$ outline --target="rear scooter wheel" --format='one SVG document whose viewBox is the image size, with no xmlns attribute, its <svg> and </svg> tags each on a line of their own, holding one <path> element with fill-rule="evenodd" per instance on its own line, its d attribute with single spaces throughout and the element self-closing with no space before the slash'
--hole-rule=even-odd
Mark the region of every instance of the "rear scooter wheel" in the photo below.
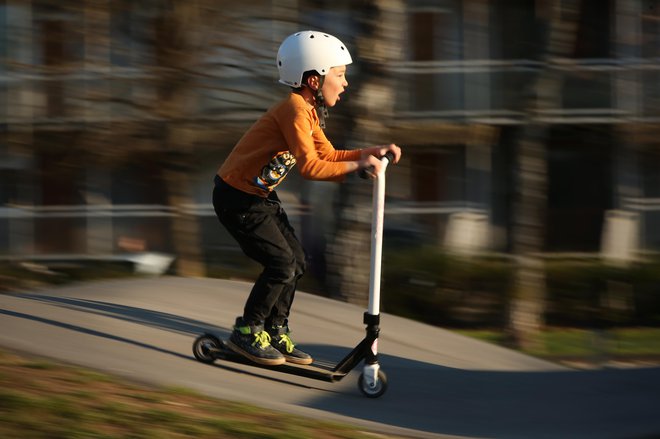
<svg viewBox="0 0 660 439">
<path fill-rule="evenodd" d="M 363 394 L 367 397 L 372 398 L 376 398 L 382 396 L 386 392 L 387 388 L 387 376 L 382 370 L 378 370 L 378 378 L 376 383 L 374 387 L 370 387 L 367 383 L 364 377 L 364 374 L 360 374 L 358 381 L 358 387 Z"/>
<path fill-rule="evenodd" d="M 221 349 L 221 344 L 219 340 L 215 337 L 209 334 L 205 334 L 200 336 L 194 341 L 193 346 L 193 353 L 196 359 L 201 362 L 209 364 L 214 362 L 216 358 L 213 353 L 214 351 L 216 352 Z"/>
</svg>

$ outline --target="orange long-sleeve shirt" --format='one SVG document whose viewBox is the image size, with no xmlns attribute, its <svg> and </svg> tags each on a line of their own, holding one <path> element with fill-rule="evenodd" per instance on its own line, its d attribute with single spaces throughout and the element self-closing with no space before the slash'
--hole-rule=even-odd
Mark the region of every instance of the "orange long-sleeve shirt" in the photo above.
<svg viewBox="0 0 660 439">
<path fill-rule="evenodd" d="M 288 97 L 268 110 L 241 138 L 220 168 L 217 173 L 225 182 L 235 188 L 248 193 L 266 197 L 276 186 L 282 182 L 290 170 L 297 164 L 300 172 L 305 179 L 338 181 L 347 173 L 345 164 L 341 161 L 356 161 L 360 159 L 360 150 L 335 150 L 320 127 L 316 111 L 298 93 L 291 93 Z"/>
</svg>

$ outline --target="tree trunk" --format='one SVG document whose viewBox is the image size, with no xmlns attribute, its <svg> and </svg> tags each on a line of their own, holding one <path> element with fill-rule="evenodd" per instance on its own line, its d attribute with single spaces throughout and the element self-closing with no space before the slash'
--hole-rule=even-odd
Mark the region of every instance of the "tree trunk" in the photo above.
<svg viewBox="0 0 660 439">
<path fill-rule="evenodd" d="M 355 113 L 352 117 L 354 124 L 349 140 L 350 147 L 357 148 L 379 144 L 390 143 L 388 123 L 392 116 L 395 98 L 392 78 L 384 68 L 389 61 L 397 59 L 400 55 L 403 3 L 399 0 L 374 0 L 363 2 L 359 34 L 356 41 L 357 51 L 354 57 L 362 73 L 360 83 L 354 81 L 351 88 L 355 88 Z M 352 303 L 363 305 L 367 303 L 370 265 L 371 184 L 351 177 L 340 187 L 340 203 L 336 234 L 328 250 L 328 267 L 329 289 L 334 296 Z"/>
<path fill-rule="evenodd" d="M 530 348 L 538 344 L 538 335 L 544 323 L 546 288 L 544 263 L 540 256 L 544 248 L 544 243 L 547 194 L 547 163 L 546 148 L 550 125 L 537 120 L 538 110 L 561 108 L 562 78 L 560 70 L 552 68 L 551 64 L 559 58 L 570 57 L 574 44 L 580 0 L 555 0 L 546 2 L 537 2 L 537 13 L 541 15 L 539 22 L 542 35 L 539 39 L 539 52 L 544 65 L 530 85 L 529 101 L 526 106 L 526 118 L 518 145 L 516 169 L 517 185 L 516 203 L 514 209 L 513 251 L 517 262 L 514 291 L 510 306 L 508 328 L 513 344 L 523 348 Z"/>
<path fill-rule="evenodd" d="M 173 244 L 177 258 L 175 264 L 176 273 L 183 276 L 203 276 L 205 272 L 201 247 L 201 234 L 198 218 L 185 210 L 184 206 L 193 204 L 192 189 L 190 183 L 190 175 L 193 171 L 193 163 L 195 138 L 194 133 L 186 128 L 185 119 L 191 93 L 195 85 L 190 71 L 201 51 L 202 42 L 199 33 L 202 27 L 203 2 L 197 1 L 171 2 L 156 21 L 155 37 L 156 59 L 159 76 L 157 80 L 158 104 L 156 112 L 167 121 L 162 129 L 165 161 L 164 181 L 169 205 L 176 214 L 172 219 L 171 228 Z"/>
</svg>

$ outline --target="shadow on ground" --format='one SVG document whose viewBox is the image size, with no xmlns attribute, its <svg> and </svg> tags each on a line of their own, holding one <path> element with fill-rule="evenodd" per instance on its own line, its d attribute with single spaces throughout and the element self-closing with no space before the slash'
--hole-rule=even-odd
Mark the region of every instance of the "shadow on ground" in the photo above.
<svg viewBox="0 0 660 439">
<path fill-rule="evenodd" d="M 657 411 L 660 406 L 660 368 L 617 370 L 543 372 L 502 372 L 462 370 L 381 353 L 380 363 L 388 376 L 389 390 L 383 397 L 376 399 L 364 398 L 354 386 L 354 392 L 313 391 L 304 406 L 355 418 L 430 433 L 471 437 L 508 438 L 660 438 L 660 422 Z M 113 303 L 77 298 L 37 294 L 16 294 L 15 297 L 126 321 L 193 337 L 208 331 L 223 337 L 229 336 L 229 329 L 168 313 Z M 86 334 L 121 342 L 196 362 L 190 352 L 177 352 L 152 344 L 137 341 L 85 327 L 26 313 L 0 309 L 0 314 L 60 327 Z M 314 385 L 283 374 L 264 373 L 261 368 L 216 361 L 216 366 L 262 379 L 314 389 Z M 347 352 L 343 347 L 323 345 L 305 345 L 306 349 L 315 357 L 331 362 L 338 362 Z M 357 379 L 357 373 L 352 373 L 345 380 Z"/>
</svg>

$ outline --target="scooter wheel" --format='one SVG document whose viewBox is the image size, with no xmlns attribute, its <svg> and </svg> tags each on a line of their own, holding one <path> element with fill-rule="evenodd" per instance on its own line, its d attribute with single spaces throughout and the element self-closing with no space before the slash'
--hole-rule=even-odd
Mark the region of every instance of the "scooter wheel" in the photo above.
<svg viewBox="0 0 660 439">
<path fill-rule="evenodd" d="M 358 381 L 358 387 L 363 394 L 367 397 L 372 398 L 376 398 L 382 396 L 386 392 L 387 388 L 387 376 L 382 370 L 378 370 L 378 379 L 374 387 L 370 387 L 367 383 L 364 377 L 364 374 L 360 374 Z"/>
<path fill-rule="evenodd" d="M 214 362 L 216 358 L 213 354 L 214 351 L 218 351 L 220 349 L 221 345 L 220 341 L 215 337 L 209 334 L 205 334 L 200 336 L 194 341 L 193 346 L 193 352 L 194 356 L 198 361 L 209 364 Z"/>
</svg>

